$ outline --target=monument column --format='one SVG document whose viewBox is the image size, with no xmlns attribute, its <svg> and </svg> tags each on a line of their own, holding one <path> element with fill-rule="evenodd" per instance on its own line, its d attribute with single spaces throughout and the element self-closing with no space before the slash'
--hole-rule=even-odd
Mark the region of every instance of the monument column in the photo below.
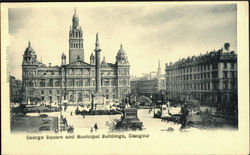
<svg viewBox="0 0 250 155">
<path fill-rule="evenodd" d="M 98 33 L 96 35 L 96 44 L 94 52 L 95 50 L 96 65 L 95 64 L 96 73 L 96 78 L 95 76 L 96 80 L 96 91 L 97 93 L 101 93 L 101 80 L 100 65 L 100 54 L 101 50 L 99 46 L 99 42 Z"/>
</svg>

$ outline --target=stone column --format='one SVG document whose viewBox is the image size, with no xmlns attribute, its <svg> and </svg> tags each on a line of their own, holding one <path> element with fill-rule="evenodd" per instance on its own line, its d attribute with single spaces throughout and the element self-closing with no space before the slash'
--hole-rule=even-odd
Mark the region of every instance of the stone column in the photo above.
<svg viewBox="0 0 250 155">
<path fill-rule="evenodd" d="M 95 55 L 96 60 L 95 64 L 96 63 L 95 67 L 96 71 L 96 78 L 95 76 L 96 80 L 96 91 L 97 93 L 101 93 L 101 80 L 100 65 L 100 54 L 101 50 L 99 46 L 98 32 L 96 35 L 96 40 Z"/>
</svg>

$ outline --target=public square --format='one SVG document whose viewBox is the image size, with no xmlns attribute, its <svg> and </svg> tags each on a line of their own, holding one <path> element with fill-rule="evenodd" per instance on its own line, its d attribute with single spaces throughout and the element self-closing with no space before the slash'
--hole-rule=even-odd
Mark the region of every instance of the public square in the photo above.
<svg viewBox="0 0 250 155">
<path fill-rule="evenodd" d="M 73 125 L 74 129 L 74 133 L 82 133 L 87 134 L 91 133 L 91 128 L 93 128 L 93 133 L 101 133 L 114 132 L 109 129 L 109 125 L 107 125 L 111 123 L 116 119 L 120 119 L 121 115 L 122 114 L 114 115 L 85 115 L 84 119 L 82 115 L 75 115 L 76 106 L 68 106 L 66 111 L 62 110 L 62 113 L 63 117 L 66 117 L 68 125 Z M 138 117 L 143 123 L 143 130 L 139 132 L 151 132 L 166 131 L 170 127 L 174 129 L 174 132 L 179 132 L 179 130 L 181 126 L 180 124 L 176 124 L 173 122 L 165 122 L 158 118 L 153 118 L 154 113 L 152 110 L 149 114 L 149 109 L 138 109 Z M 58 121 L 60 117 L 60 112 L 51 112 L 49 113 L 30 113 L 26 115 L 33 116 L 38 116 L 42 114 L 46 114 L 49 116 L 54 116 L 58 117 Z M 97 123 L 98 127 L 97 131 L 94 130 L 94 124 Z M 188 131 L 198 130 L 200 129 L 193 128 L 189 128 Z M 122 131 L 125 132 L 132 132 L 130 131 Z"/>
</svg>

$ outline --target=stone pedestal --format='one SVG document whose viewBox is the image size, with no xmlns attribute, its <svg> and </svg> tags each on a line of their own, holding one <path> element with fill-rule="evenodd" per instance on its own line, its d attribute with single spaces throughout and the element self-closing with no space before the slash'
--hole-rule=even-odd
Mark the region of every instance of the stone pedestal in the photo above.
<svg viewBox="0 0 250 155">
<path fill-rule="evenodd" d="M 96 93 L 92 95 L 91 108 L 91 110 L 106 110 L 106 99 L 104 95 L 100 93 Z"/>
</svg>

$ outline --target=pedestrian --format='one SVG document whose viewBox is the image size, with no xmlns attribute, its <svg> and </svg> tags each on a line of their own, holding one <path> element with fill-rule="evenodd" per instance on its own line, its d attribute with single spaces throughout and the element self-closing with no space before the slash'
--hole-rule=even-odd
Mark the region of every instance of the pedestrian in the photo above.
<svg viewBox="0 0 250 155">
<path fill-rule="evenodd" d="M 85 119 L 85 115 L 83 113 L 83 119 Z"/>
<path fill-rule="evenodd" d="M 98 128 L 98 127 L 97 123 L 96 122 L 94 126 L 95 130 L 96 132 Z"/>
<path fill-rule="evenodd" d="M 93 130 L 93 129 L 92 126 L 90 131 L 92 134 Z"/>
<path fill-rule="evenodd" d="M 71 117 L 73 115 L 71 110 Z"/>
<path fill-rule="evenodd" d="M 181 128 L 182 129 L 186 128 L 188 119 L 188 115 L 189 111 L 186 103 L 184 103 L 184 105 L 181 109 L 181 115 L 180 120 L 182 125 Z"/>
</svg>

